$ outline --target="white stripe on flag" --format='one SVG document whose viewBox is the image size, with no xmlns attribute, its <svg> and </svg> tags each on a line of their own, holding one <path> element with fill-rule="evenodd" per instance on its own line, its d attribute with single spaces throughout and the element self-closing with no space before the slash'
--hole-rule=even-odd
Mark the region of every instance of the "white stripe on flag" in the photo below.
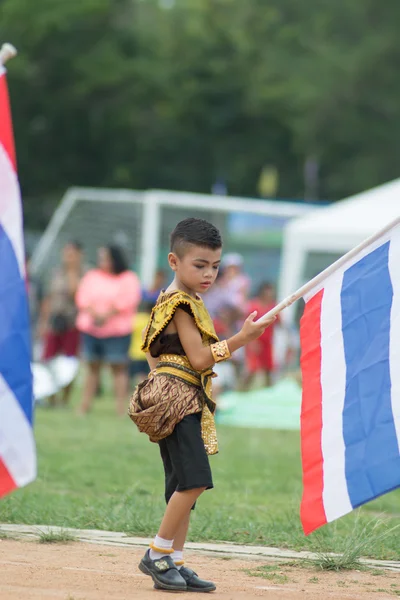
<svg viewBox="0 0 400 600">
<path fill-rule="evenodd" d="M 361 250 L 354 256 L 347 260 L 345 263 L 332 273 L 331 277 L 335 277 L 337 275 L 343 276 L 344 272 L 360 260 L 390 240 L 400 232 L 400 225 L 398 225 L 393 229 L 392 229 Z M 303 297 L 306 302 L 310 300 L 313 296 L 323 288 L 324 288 L 330 276 L 328 276 L 309 290 Z"/>
<path fill-rule="evenodd" d="M 13 171 L 11 163 L 4 147 L 0 143 L 0 222 L 12 244 L 18 261 L 21 277 L 24 277 L 25 270 L 24 263 L 24 251 L 22 231 L 23 230 L 22 217 L 22 211 L 20 195 L 20 190 L 16 173 Z"/>
<path fill-rule="evenodd" d="M 331 276 L 325 283 L 321 311 L 321 375 L 322 397 L 322 442 L 324 485 L 323 490 L 323 499 L 326 517 L 329 522 L 351 511 L 352 507 L 350 502 L 345 474 L 345 447 L 343 435 L 343 412 L 345 395 L 346 369 L 342 331 L 341 292 L 343 271 Z"/>
<path fill-rule="evenodd" d="M 22 487 L 36 478 L 36 458 L 35 445 L 32 428 L 29 423 L 16 398 L 4 379 L 0 373 L 0 456 L 8 470 L 18 487 Z"/>
<path fill-rule="evenodd" d="M 400 453 L 400 230 L 396 229 L 391 240 L 389 250 L 389 269 L 393 290 L 393 296 L 391 312 L 390 343 L 389 355 L 390 359 L 391 395 L 392 409 L 394 421 Z"/>
</svg>

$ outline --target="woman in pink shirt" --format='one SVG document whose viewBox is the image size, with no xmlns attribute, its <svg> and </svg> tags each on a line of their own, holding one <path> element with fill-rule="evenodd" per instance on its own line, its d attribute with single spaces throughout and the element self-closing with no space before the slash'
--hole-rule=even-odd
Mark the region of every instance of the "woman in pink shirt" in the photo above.
<svg viewBox="0 0 400 600">
<path fill-rule="evenodd" d="M 125 405 L 128 394 L 128 352 L 132 329 L 132 320 L 141 300 L 140 281 L 136 274 L 130 271 L 120 249 L 114 246 L 109 246 L 98 249 L 98 268 L 88 271 L 79 284 L 76 296 L 78 312 L 76 323 L 77 328 L 82 334 L 82 354 L 87 363 L 87 370 L 80 411 L 84 414 L 88 412 L 98 388 L 101 368 L 103 364 L 109 364 L 112 372 L 118 414 L 124 415 L 126 411 Z"/>
</svg>

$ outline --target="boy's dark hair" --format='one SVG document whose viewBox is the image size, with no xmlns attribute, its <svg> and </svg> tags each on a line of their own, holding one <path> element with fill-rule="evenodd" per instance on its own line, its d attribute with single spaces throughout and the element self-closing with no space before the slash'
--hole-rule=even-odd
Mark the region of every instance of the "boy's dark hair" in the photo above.
<svg viewBox="0 0 400 600">
<path fill-rule="evenodd" d="M 222 239 L 219 230 L 213 225 L 206 220 L 194 218 L 187 218 L 177 224 L 170 237 L 170 251 L 175 253 L 181 258 L 187 250 L 189 245 L 194 245 L 208 248 L 216 250 L 222 247 Z"/>
<path fill-rule="evenodd" d="M 112 272 L 115 274 L 120 274 L 128 270 L 128 264 L 123 252 L 118 246 L 114 245 L 108 245 L 106 247 L 110 255 L 111 260 L 112 264 Z"/>
</svg>

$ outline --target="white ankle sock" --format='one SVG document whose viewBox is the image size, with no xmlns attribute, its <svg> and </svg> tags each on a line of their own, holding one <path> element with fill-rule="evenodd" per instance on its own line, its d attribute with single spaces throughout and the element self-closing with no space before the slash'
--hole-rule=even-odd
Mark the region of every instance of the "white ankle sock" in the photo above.
<svg viewBox="0 0 400 600">
<path fill-rule="evenodd" d="M 154 550 L 150 548 L 150 560 L 156 560 L 166 556 L 171 556 L 172 554 L 169 550 L 172 550 L 173 544 L 173 540 L 166 540 L 156 535 L 152 544 L 161 552 Z"/>
<path fill-rule="evenodd" d="M 174 550 L 174 551 L 171 555 L 171 557 L 175 563 L 177 568 L 178 568 L 179 571 L 183 565 L 184 564 L 176 564 L 177 563 L 183 563 L 183 550 Z"/>
</svg>

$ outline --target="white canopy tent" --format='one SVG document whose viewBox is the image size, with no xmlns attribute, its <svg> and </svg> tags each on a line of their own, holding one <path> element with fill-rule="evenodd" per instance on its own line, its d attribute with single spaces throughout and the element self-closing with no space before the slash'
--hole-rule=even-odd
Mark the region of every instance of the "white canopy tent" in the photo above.
<svg viewBox="0 0 400 600">
<path fill-rule="evenodd" d="M 381 229 L 400 215 L 400 178 L 381 186 L 356 195 L 326 207 L 317 209 L 309 214 L 291 221 L 285 228 L 279 288 L 279 300 L 285 298 L 346 252 Z M 284 311 L 284 317 L 289 321 L 294 321 L 295 305 Z"/>
</svg>

